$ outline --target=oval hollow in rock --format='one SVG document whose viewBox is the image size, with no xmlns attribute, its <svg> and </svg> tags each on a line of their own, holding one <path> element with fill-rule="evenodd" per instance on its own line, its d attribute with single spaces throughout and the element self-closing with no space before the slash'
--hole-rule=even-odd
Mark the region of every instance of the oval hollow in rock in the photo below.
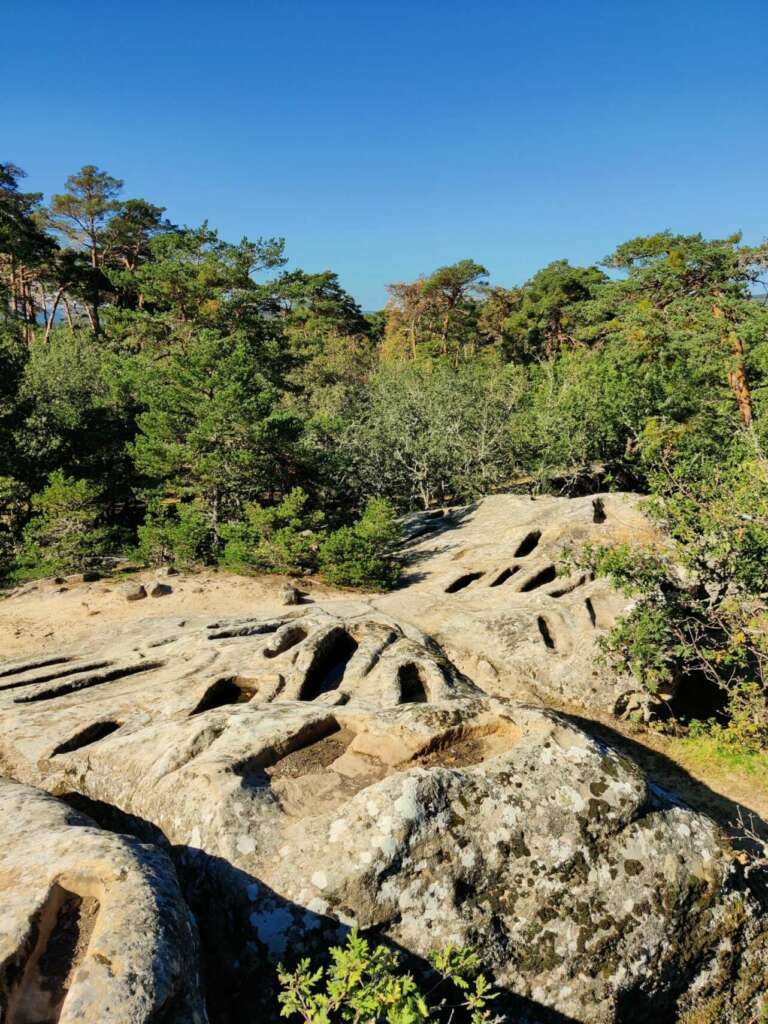
<svg viewBox="0 0 768 1024">
<path fill-rule="evenodd" d="M 491 587 L 496 587 L 501 585 L 511 578 L 515 573 L 519 571 L 520 566 L 517 565 L 506 568 L 500 572 L 489 585 Z"/>
<path fill-rule="evenodd" d="M 534 551 L 538 545 L 541 537 L 541 530 L 535 530 L 528 533 L 519 544 L 515 552 L 513 557 L 519 558 L 525 557 Z"/>
<path fill-rule="evenodd" d="M 276 635 L 275 639 L 263 649 L 263 656 L 267 658 L 273 658 L 283 653 L 306 639 L 307 635 L 307 631 L 302 627 L 297 625 L 285 629 Z"/>
<path fill-rule="evenodd" d="M 78 967 L 84 959 L 99 909 L 99 902 L 91 897 L 84 898 L 55 882 L 37 915 L 35 944 L 8 994 L 7 1005 L 7 1024 L 55 1024 L 59 1020 L 64 1003 Z"/>
<path fill-rule="evenodd" d="M 542 615 L 537 618 L 537 624 L 538 628 L 546 647 L 551 650 L 554 650 L 556 646 L 546 619 Z"/>
<path fill-rule="evenodd" d="M 520 588 L 520 592 L 529 592 L 555 580 L 557 577 L 557 572 L 554 565 L 549 565 L 536 574 L 530 579 Z"/>
<path fill-rule="evenodd" d="M 445 593 L 452 594 L 464 589 L 484 575 L 484 572 L 481 571 L 462 575 L 455 580 L 445 588 Z"/>
<path fill-rule="evenodd" d="M 82 730 L 66 741 L 58 745 L 52 752 L 52 756 L 68 753 L 98 742 L 119 729 L 122 723 L 115 721 L 103 721 L 94 723 Z"/>
<path fill-rule="evenodd" d="M 400 689 L 400 703 L 427 703 L 429 699 L 425 683 L 422 674 L 414 663 L 409 663 L 398 666 L 397 679 Z"/>
<path fill-rule="evenodd" d="M 338 688 L 343 680 L 347 665 L 358 648 L 358 643 L 346 630 L 338 628 L 332 630 L 320 643 L 316 651 L 301 688 L 300 699 L 304 701 L 311 701 Z"/>
</svg>

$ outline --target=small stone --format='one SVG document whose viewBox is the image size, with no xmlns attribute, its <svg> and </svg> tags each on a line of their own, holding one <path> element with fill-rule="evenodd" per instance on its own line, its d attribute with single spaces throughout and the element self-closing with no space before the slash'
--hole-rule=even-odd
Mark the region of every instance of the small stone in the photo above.
<svg viewBox="0 0 768 1024">
<path fill-rule="evenodd" d="M 147 597 L 147 592 L 144 586 L 137 583 L 129 582 L 124 584 L 120 587 L 120 591 L 125 597 L 127 601 L 137 601 Z"/>
<path fill-rule="evenodd" d="M 167 595 L 172 593 L 172 586 L 158 581 L 151 585 L 149 592 L 150 596 L 155 598 Z"/>
<path fill-rule="evenodd" d="M 172 565 L 167 565 L 169 566 L 164 566 L 158 569 L 156 573 L 156 577 L 162 577 L 175 576 L 179 575 L 179 571 Z"/>
<path fill-rule="evenodd" d="M 285 584 L 281 589 L 280 597 L 282 605 L 296 605 L 301 603 L 301 593 L 297 588 L 289 584 Z"/>
</svg>

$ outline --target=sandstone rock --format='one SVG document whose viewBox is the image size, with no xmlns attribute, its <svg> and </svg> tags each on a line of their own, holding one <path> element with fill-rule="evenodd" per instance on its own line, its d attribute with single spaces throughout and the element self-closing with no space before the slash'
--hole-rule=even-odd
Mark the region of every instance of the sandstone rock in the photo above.
<svg viewBox="0 0 768 1024">
<path fill-rule="evenodd" d="M 373 606 L 404 621 L 409 621 L 439 641 L 453 660 L 472 677 L 482 676 L 483 686 L 495 695 L 592 707 L 612 713 L 617 703 L 637 688 L 633 679 L 617 677 L 596 662 L 596 644 L 631 602 L 603 579 L 593 580 L 581 571 L 566 577 L 557 575 L 563 550 L 583 545 L 660 540 L 638 508 L 639 498 L 624 494 L 606 494 L 575 499 L 497 495 L 485 498 L 474 506 L 423 513 L 410 518 L 407 524 L 406 585 L 395 592 L 370 599 Z M 498 674 L 495 683 L 489 667 Z"/>
<path fill-rule="evenodd" d="M 64 577 L 63 582 L 72 584 L 75 583 L 82 583 L 95 582 L 102 578 L 101 577 L 100 573 L 92 570 L 70 574 Z"/>
<path fill-rule="evenodd" d="M 595 663 L 596 642 L 628 605 L 605 581 L 556 575 L 563 546 L 656 538 L 631 496 L 609 494 L 573 500 L 495 495 L 470 508 L 424 513 L 409 520 L 406 585 L 391 595 L 348 597 L 260 616 L 212 621 L 157 618 L 117 628 L 86 646 L 0 664 L 0 769 L 52 793 L 65 793 L 109 827 L 170 845 L 204 940 L 211 1014 L 216 1024 L 275 1019 L 274 964 L 279 959 L 326 949 L 356 923 L 420 958 L 447 942 L 472 945 L 505 993 L 496 1009 L 515 1024 L 637 1024 L 650 1020 L 670 1024 L 689 1011 L 720 1024 L 741 1024 L 754 1018 L 768 967 L 765 881 L 757 872 L 747 876 L 715 825 L 651 784 L 638 769 L 560 715 L 529 703 L 544 700 L 638 713 L 646 707 L 629 680 L 615 678 Z"/>
<path fill-rule="evenodd" d="M 35 592 L 40 589 L 39 581 L 21 585 L 9 591 L 4 595 L 6 599 L 13 598 L 22 597 Z"/>
<path fill-rule="evenodd" d="M 149 595 L 155 598 L 168 595 L 171 593 L 173 588 L 168 584 L 160 581 L 156 581 L 150 586 Z"/>
<path fill-rule="evenodd" d="M 221 620 L 202 626 L 158 622 L 142 625 L 141 638 L 127 631 L 87 657 L 70 654 L 0 668 L 0 762 L 17 778 L 54 792 L 76 792 L 115 827 L 167 838 L 204 938 L 212 993 L 218 993 L 217 1022 L 274 1018 L 270 990 L 276 961 L 293 953 L 324 949 L 354 922 L 388 938 L 417 957 L 448 942 L 472 944 L 507 995 L 504 1011 L 509 1020 L 590 1022 L 673 1021 L 679 1012 L 718 999 L 722 1024 L 742 1024 L 754 1010 L 768 963 L 768 928 L 758 899 L 714 824 L 649 785 L 637 768 L 552 711 L 484 695 L 419 630 L 367 609 L 337 613 L 311 606 L 268 619 Z"/>
<path fill-rule="evenodd" d="M 297 587 L 287 584 L 281 588 L 280 595 L 281 604 L 285 606 L 297 605 L 301 603 L 301 594 Z"/>
<path fill-rule="evenodd" d="M 127 601 L 136 601 L 147 597 L 147 592 L 145 588 L 142 584 L 131 582 L 126 582 L 120 586 L 120 591 L 124 596 Z"/>
<path fill-rule="evenodd" d="M 0 899 L 2 923 L 0 930 L 0 1006 L 6 1010 L 8 1023 L 56 1021 L 60 1024 L 88 1021 L 103 1024 L 150 1024 L 161 1019 L 169 1024 L 203 1024 L 206 1019 L 197 987 L 197 940 L 194 926 L 181 897 L 172 864 L 165 854 L 134 839 L 99 831 L 89 819 L 35 789 L 0 779 Z"/>
</svg>

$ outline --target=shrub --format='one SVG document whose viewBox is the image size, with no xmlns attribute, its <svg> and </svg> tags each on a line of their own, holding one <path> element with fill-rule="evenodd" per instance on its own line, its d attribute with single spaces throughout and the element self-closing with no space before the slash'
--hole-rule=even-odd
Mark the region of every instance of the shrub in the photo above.
<svg viewBox="0 0 768 1024">
<path fill-rule="evenodd" d="M 59 469 L 49 475 L 47 488 L 32 497 L 32 515 L 24 530 L 18 557 L 19 576 L 24 578 L 80 571 L 93 565 L 108 549 L 109 533 L 101 524 L 102 510 L 99 489 L 85 480 L 68 477 Z"/>
<path fill-rule="evenodd" d="M 372 946 L 354 930 L 348 936 L 345 946 L 330 948 L 331 964 L 313 970 L 309 958 L 303 959 L 295 971 L 289 972 L 281 965 L 277 971 L 282 990 L 279 996 L 282 1017 L 299 1017 L 307 1024 L 335 1024 L 342 1021 L 385 1021 L 389 1024 L 416 1024 L 420 1021 L 457 1021 L 462 1018 L 474 1024 L 487 1024 L 492 1020 L 489 1005 L 495 997 L 485 976 L 480 971 L 479 957 L 469 949 L 451 946 L 430 957 L 432 965 L 456 997 L 452 1003 L 446 998 L 434 999 L 436 987 L 423 994 L 412 974 L 402 970 L 402 956 L 384 946 Z"/>
<path fill-rule="evenodd" d="M 17 543 L 20 535 L 22 518 L 28 503 L 28 495 L 25 488 L 18 481 L 11 477 L 0 476 L 0 585 L 11 576 L 15 563 Z"/>
<path fill-rule="evenodd" d="M 665 450 L 658 456 L 654 479 L 657 494 L 647 507 L 672 541 L 668 553 L 621 547 L 584 549 L 580 561 L 636 597 L 631 609 L 601 643 L 609 661 L 618 670 L 629 670 L 649 692 L 675 692 L 678 680 L 686 678 L 711 693 L 722 692 L 720 718 L 696 727 L 732 749 L 753 752 L 768 748 L 768 462 L 751 436 L 739 435 L 728 445 L 711 454 L 697 447 L 691 458 L 679 444 L 672 459 Z M 712 711 L 711 707 L 699 714 L 694 706 L 690 717 L 699 719 Z"/>
<path fill-rule="evenodd" d="M 360 519 L 351 526 L 341 528 L 330 535 L 320 548 L 320 565 L 324 578 L 330 583 L 341 586 L 386 589 L 396 585 L 401 575 L 401 566 L 394 553 L 394 549 L 399 533 L 392 507 L 385 499 L 372 499 L 367 505 Z"/>
<path fill-rule="evenodd" d="M 212 532 L 211 526 L 201 506 L 196 503 L 170 505 L 157 502 L 151 504 L 143 525 L 138 528 L 137 557 L 151 565 L 159 565 L 170 563 L 182 568 L 188 568 L 206 559 L 210 555 Z"/>
<path fill-rule="evenodd" d="M 292 574 L 317 569 L 324 517 L 323 513 L 306 510 L 308 495 L 302 488 L 294 488 L 278 505 L 269 507 L 254 503 L 245 506 L 245 521 L 223 525 L 220 532 L 225 542 L 222 564 L 237 572 L 271 572 Z"/>
</svg>

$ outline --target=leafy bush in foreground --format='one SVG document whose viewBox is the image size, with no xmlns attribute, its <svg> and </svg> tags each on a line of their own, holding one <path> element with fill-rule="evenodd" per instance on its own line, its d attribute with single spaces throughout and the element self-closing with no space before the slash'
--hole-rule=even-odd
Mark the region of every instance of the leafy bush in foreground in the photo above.
<svg viewBox="0 0 768 1024">
<path fill-rule="evenodd" d="M 489 1024 L 493 1019 L 488 1005 L 495 997 L 487 980 L 480 970 L 479 958 L 470 949 L 450 946 L 430 957 L 432 966 L 445 982 L 424 993 L 411 973 L 402 970 L 402 956 L 384 946 L 373 946 L 354 929 L 349 935 L 345 947 L 332 947 L 330 966 L 313 969 L 309 958 L 303 959 L 293 973 L 280 966 L 278 973 L 282 991 L 279 997 L 282 1017 L 299 1017 L 307 1024 L 333 1024 L 337 1022 L 403 1024 L 417 1024 L 422 1021 L 447 1022 L 462 1019 L 474 1024 Z M 451 988 L 452 1002 L 447 996 L 436 998 L 436 989 Z"/>
</svg>

